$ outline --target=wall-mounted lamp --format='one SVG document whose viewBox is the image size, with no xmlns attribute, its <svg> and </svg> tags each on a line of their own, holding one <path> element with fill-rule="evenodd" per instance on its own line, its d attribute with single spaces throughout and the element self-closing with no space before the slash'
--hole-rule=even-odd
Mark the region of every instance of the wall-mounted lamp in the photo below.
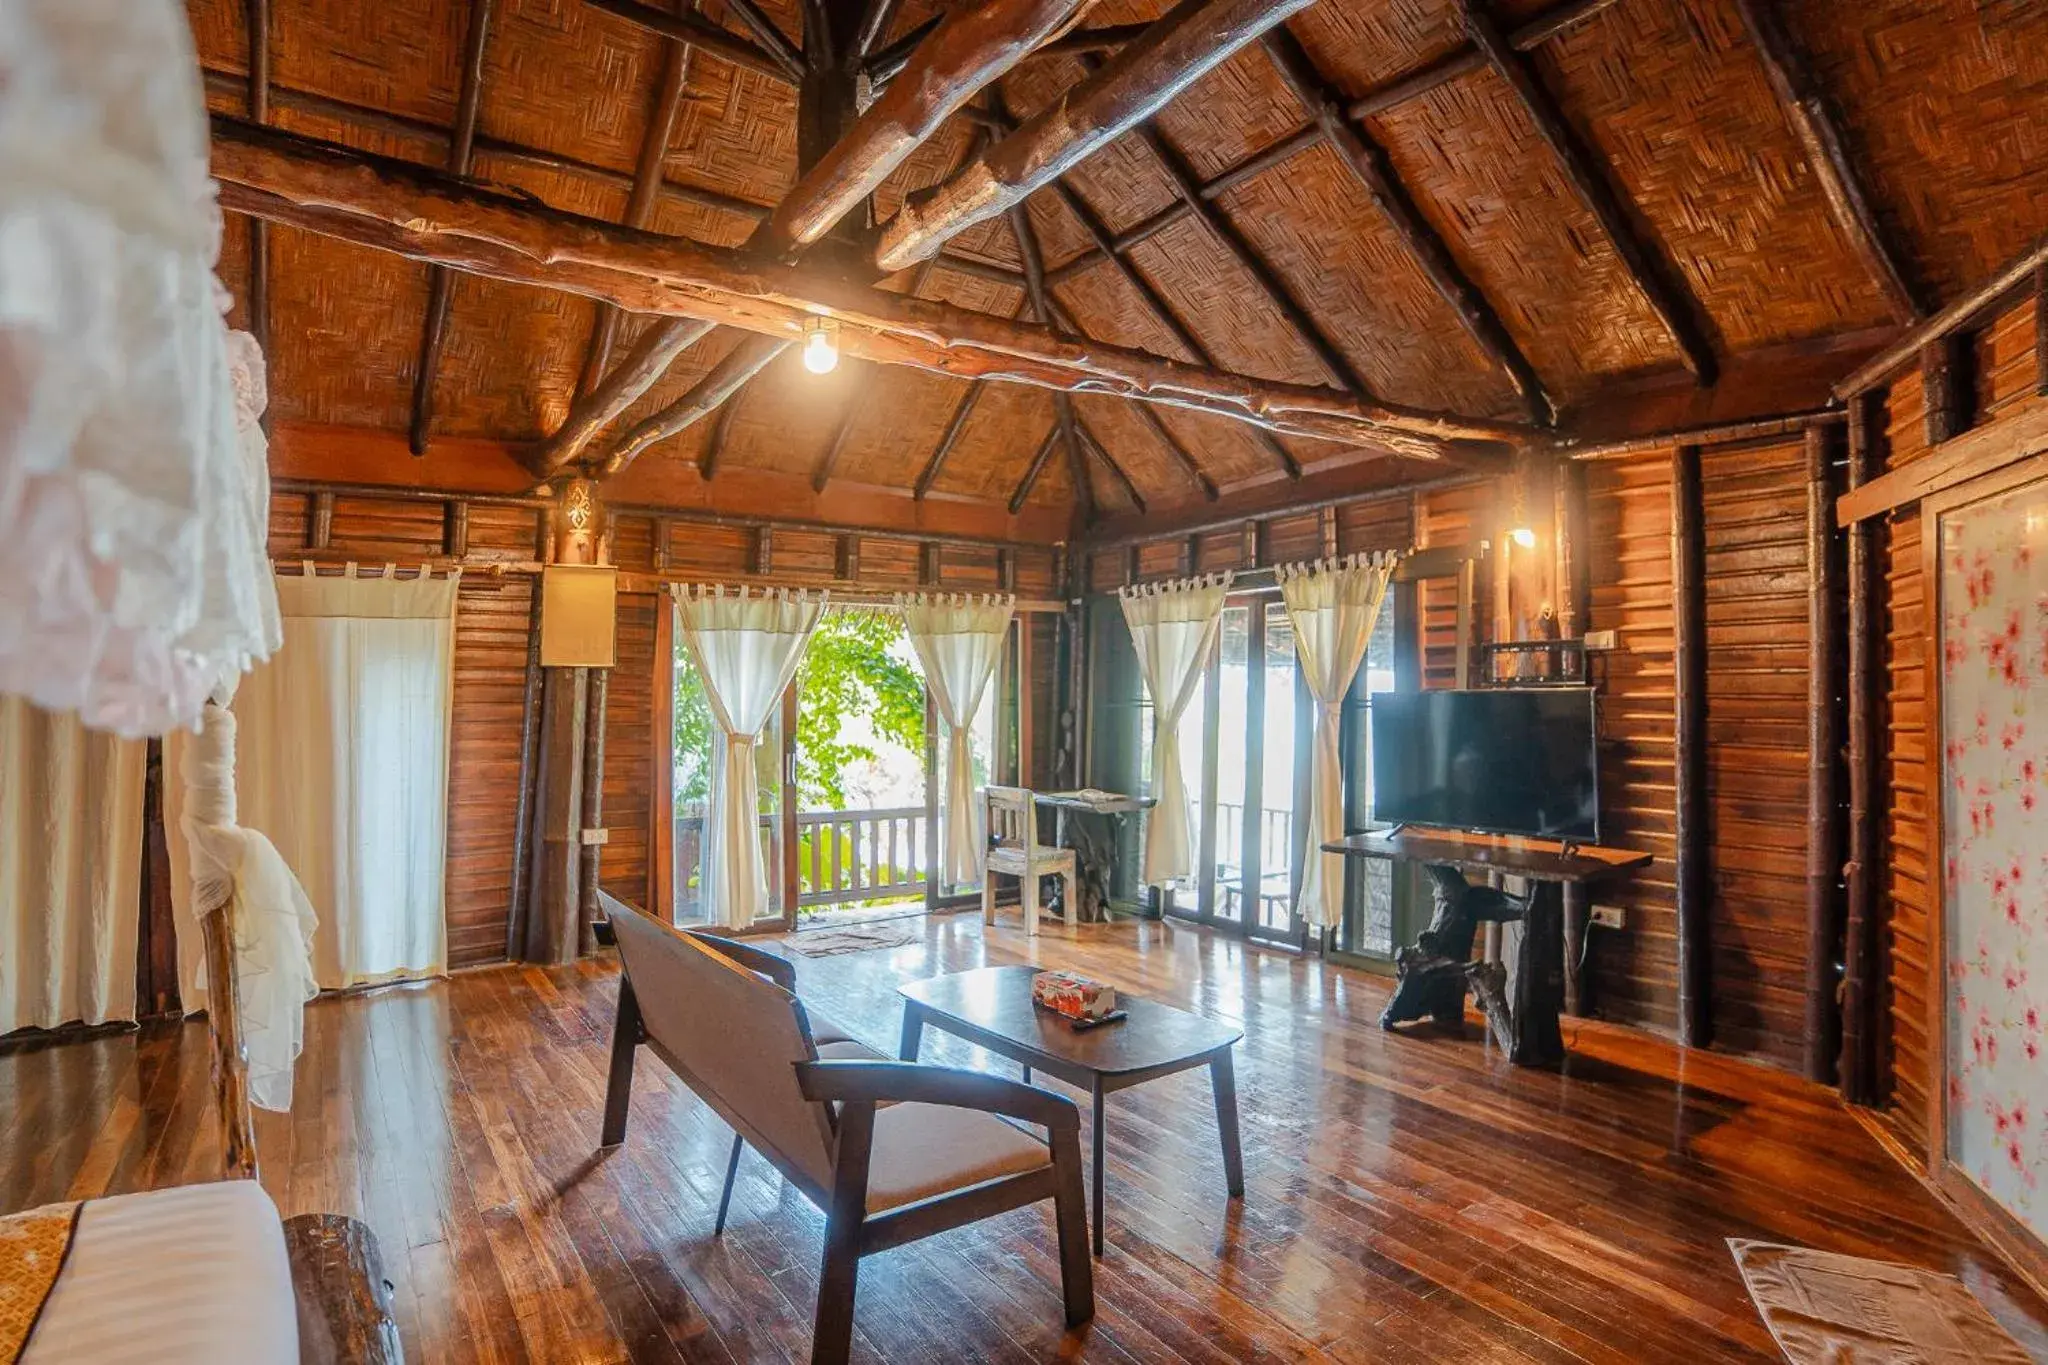
<svg viewBox="0 0 2048 1365">
<path fill-rule="evenodd" d="M 1525 549 L 1533 549 L 1537 543 L 1537 538 L 1533 529 L 1526 526 L 1519 526 L 1512 529 L 1509 533 L 1510 538 L 1517 547 Z"/>
<path fill-rule="evenodd" d="M 805 368 L 814 374 L 826 374 L 835 368 L 839 358 L 837 339 L 838 325 L 832 318 L 814 317 L 805 322 L 802 358 Z"/>
</svg>

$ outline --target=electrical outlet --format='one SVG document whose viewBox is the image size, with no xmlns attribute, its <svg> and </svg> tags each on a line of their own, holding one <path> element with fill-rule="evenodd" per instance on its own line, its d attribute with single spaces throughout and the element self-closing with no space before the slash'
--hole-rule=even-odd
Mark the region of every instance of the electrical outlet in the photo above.
<svg viewBox="0 0 2048 1365">
<path fill-rule="evenodd" d="M 1625 913 L 1622 907 L 1607 905 L 1594 905 L 1591 910 L 1590 919 L 1592 924 L 1613 929 L 1620 929 L 1624 927 Z"/>
</svg>

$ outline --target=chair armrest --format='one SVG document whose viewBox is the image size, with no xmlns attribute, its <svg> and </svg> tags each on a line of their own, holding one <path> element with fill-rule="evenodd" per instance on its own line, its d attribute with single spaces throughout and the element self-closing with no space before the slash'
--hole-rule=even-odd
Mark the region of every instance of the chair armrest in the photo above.
<svg viewBox="0 0 2048 1365">
<path fill-rule="evenodd" d="M 787 959 L 764 950 L 706 930 L 690 929 L 683 932 L 743 968 L 759 973 L 783 989 L 796 994 L 796 965 Z"/>
<path fill-rule="evenodd" d="M 1078 1132 L 1078 1109 L 1073 1102 L 1056 1093 L 986 1073 L 960 1068 L 899 1061 L 821 1060 L 796 1064 L 799 1083 L 806 1098 L 813 1101 L 888 1102 L 926 1103 L 1000 1114 L 1060 1131 Z"/>
</svg>

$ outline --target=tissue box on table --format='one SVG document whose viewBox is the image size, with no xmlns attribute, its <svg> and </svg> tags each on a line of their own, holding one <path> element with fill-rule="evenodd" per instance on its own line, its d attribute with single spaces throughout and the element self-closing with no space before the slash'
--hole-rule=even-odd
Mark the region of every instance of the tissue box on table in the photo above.
<svg viewBox="0 0 2048 1365">
<path fill-rule="evenodd" d="M 1041 971 L 1033 979 L 1033 999 L 1036 1004 L 1070 1018 L 1086 1020 L 1099 1019 L 1114 1011 L 1117 1005 L 1113 987 L 1065 971 Z"/>
</svg>

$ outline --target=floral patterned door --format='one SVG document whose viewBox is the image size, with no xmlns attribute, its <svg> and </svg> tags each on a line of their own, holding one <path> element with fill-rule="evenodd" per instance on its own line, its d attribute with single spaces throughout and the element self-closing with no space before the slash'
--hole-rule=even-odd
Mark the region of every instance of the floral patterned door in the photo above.
<svg viewBox="0 0 2048 1365">
<path fill-rule="evenodd" d="M 2048 1236 L 2048 1058 L 2048 838 L 2048 480 L 1957 508 L 1940 517 L 1942 808 L 1947 1033 L 1947 1154 L 1955 1168 L 2037 1237 Z"/>
</svg>

